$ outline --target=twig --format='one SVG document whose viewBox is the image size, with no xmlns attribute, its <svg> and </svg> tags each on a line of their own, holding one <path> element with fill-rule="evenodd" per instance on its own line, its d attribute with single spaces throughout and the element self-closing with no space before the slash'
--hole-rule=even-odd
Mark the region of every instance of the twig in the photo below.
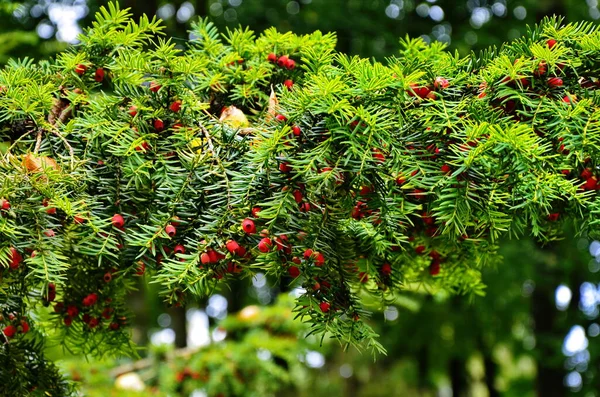
<svg viewBox="0 0 600 397">
<path fill-rule="evenodd" d="M 38 128 L 37 136 L 36 139 L 36 143 L 34 151 L 35 154 L 38 154 L 39 150 L 40 150 L 42 137 L 43 130 L 40 128 Z"/>
</svg>

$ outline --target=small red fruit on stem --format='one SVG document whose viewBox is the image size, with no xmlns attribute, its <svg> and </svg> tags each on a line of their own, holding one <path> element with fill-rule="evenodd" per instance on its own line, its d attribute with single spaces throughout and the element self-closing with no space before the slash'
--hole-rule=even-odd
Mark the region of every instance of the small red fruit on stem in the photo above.
<svg viewBox="0 0 600 397">
<path fill-rule="evenodd" d="M 112 225 L 117 228 L 121 230 L 124 226 L 125 221 L 122 215 L 118 214 L 114 214 L 112 218 Z"/>
</svg>

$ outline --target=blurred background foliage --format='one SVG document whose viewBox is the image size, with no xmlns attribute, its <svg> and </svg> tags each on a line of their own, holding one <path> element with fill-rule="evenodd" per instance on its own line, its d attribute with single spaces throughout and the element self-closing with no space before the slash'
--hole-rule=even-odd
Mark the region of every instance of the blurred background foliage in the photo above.
<svg viewBox="0 0 600 397">
<path fill-rule="evenodd" d="M 131 297 L 131 307 L 137 314 L 132 336 L 141 347 L 139 359 L 84 360 L 66 355 L 59 346 L 48 346 L 49 352 L 80 387 L 85 396 L 122 396 L 147 395 L 174 396 L 381 396 L 580 396 L 591 397 L 600 395 L 600 326 L 598 322 L 600 295 L 600 244 L 578 236 L 544 248 L 529 240 L 508 241 L 503 244 L 504 264 L 483 271 L 488 294 L 472 301 L 442 293 L 431 294 L 421 289 L 405 292 L 384 308 L 373 306 L 373 322 L 389 354 L 375 359 L 367 353 L 342 349 L 335 344 L 304 337 L 309 331 L 293 320 L 288 295 L 295 291 L 284 291 L 259 274 L 252 280 L 238 281 L 222 292 L 192 307 L 166 308 L 159 300 L 152 285 L 141 282 L 139 292 Z M 181 43 L 188 39 L 189 23 L 199 16 L 209 16 L 221 29 L 242 25 L 259 32 L 273 25 L 279 30 L 306 33 L 316 30 L 337 32 L 339 51 L 382 59 L 396 53 L 400 36 L 422 37 L 427 41 L 443 41 L 462 55 L 524 35 L 526 28 L 546 15 L 561 14 L 567 22 L 600 19 L 599 0 L 199 0 L 192 1 L 122 0 L 120 5 L 131 8 L 135 14 L 157 15 L 166 22 L 168 36 Z M 12 57 L 48 58 L 73 42 L 104 1 L 68 0 L 0 1 L 0 64 Z"/>
</svg>

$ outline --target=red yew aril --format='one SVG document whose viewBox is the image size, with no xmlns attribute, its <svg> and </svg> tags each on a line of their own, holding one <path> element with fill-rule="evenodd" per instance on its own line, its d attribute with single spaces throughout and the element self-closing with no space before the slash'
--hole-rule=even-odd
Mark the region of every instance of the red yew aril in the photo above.
<svg viewBox="0 0 600 397">
<path fill-rule="evenodd" d="M 9 252 L 9 261 L 10 259 L 9 268 L 12 270 L 18 268 L 23 259 L 20 253 L 14 247 L 10 247 Z"/>
<path fill-rule="evenodd" d="M 290 58 L 289 57 L 285 65 L 285 66 L 288 70 L 292 70 L 294 69 L 296 65 L 294 60 Z"/>
<path fill-rule="evenodd" d="M 83 64 L 79 64 L 75 66 L 75 69 L 74 69 L 77 74 L 81 76 L 82 75 L 86 72 L 87 68 L 87 66 Z"/>
<path fill-rule="evenodd" d="M 169 237 L 174 237 L 176 234 L 176 229 L 174 225 L 170 224 L 165 227 L 165 231 Z"/>
<path fill-rule="evenodd" d="M 169 107 L 171 111 L 175 112 L 179 112 L 181 110 L 182 102 L 181 100 L 177 100 L 172 103 L 171 103 L 170 107 Z"/>
<path fill-rule="evenodd" d="M 270 238 L 264 237 L 266 238 L 261 239 L 257 246 L 259 251 L 263 253 L 265 253 L 269 252 L 272 246 L 272 242 Z"/>
<path fill-rule="evenodd" d="M 105 72 L 103 68 L 97 68 L 95 72 L 94 78 L 96 82 L 101 82 L 103 81 L 105 76 Z"/>
<path fill-rule="evenodd" d="M 233 240 L 230 240 L 226 242 L 226 249 L 232 254 L 237 255 L 239 251 L 240 247 L 240 246 L 237 242 Z"/>
<path fill-rule="evenodd" d="M 277 63 L 279 67 L 286 67 L 289 59 L 286 55 L 282 55 L 282 56 L 278 58 Z"/>
<path fill-rule="evenodd" d="M 212 263 L 212 261 L 209 254 L 205 252 L 201 254 L 200 259 L 202 264 L 205 265 Z"/>
<path fill-rule="evenodd" d="M 431 91 L 428 87 L 422 87 L 418 86 L 415 84 L 411 84 L 411 88 L 408 91 L 409 95 L 415 97 L 413 96 L 417 96 L 422 99 L 427 98 Z"/>
<path fill-rule="evenodd" d="M 114 322 L 111 322 L 113 323 L 110 323 L 109 328 L 114 331 L 114 330 L 118 330 L 120 326 L 118 323 Z"/>
<path fill-rule="evenodd" d="M 384 276 L 388 276 L 392 273 L 392 269 L 390 264 L 386 263 L 384 264 L 383 264 L 381 268 L 381 272 Z"/>
<path fill-rule="evenodd" d="M 9 201 L 3 198 L 1 199 L 0 200 L 0 210 L 5 211 L 6 211 L 10 210 L 11 206 Z"/>
<path fill-rule="evenodd" d="M 75 306 L 73 305 L 71 305 L 67 307 L 66 311 L 68 315 L 69 316 L 73 318 L 73 317 L 77 317 L 79 313 L 79 309 Z"/>
<path fill-rule="evenodd" d="M 50 229 L 49 229 L 45 231 L 44 230 L 44 235 L 50 238 L 55 237 L 56 234 L 55 234 L 54 230 Z"/>
<path fill-rule="evenodd" d="M 550 213 L 547 218 L 550 222 L 554 222 L 558 220 L 560 216 L 560 213 Z"/>
<path fill-rule="evenodd" d="M 317 252 L 313 254 L 314 256 L 314 260 L 315 266 L 320 267 L 325 263 L 325 259 L 323 254 L 319 252 Z"/>
<path fill-rule="evenodd" d="M 362 283 L 367 283 L 369 279 L 369 277 L 367 273 L 365 272 L 360 272 L 359 275 L 359 281 Z"/>
<path fill-rule="evenodd" d="M 250 219 L 247 218 L 242 221 L 242 228 L 246 234 L 252 234 L 256 233 L 256 227 L 254 221 L 253 221 Z"/>
<path fill-rule="evenodd" d="M 156 82 L 151 82 L 150 86 L 149 87 L 150 91 L 155 92 L 155 93 L 159 91 L 160 90 L 162 86 Z"/>
<path fill-rule="evenodd" d="M 426 249 L 427 248 L 423 245 L 420 245 L 415 248 L 415 252 L 420 255 L 421 254 L 423 254 Z"/>
<path fill-rule="evenodd" d="M 377 162 L 381 163 L 385 161 L 385 157 L 384 153 L 380 150 L 376 148 L 371 149 L 373 153 L 373 157 Z"/>
<path fill-rule="evenodd" d="M 547 41 L 547 45 L 549 49 L 552 49 L 557 43 L 558 42 L 554 39 L 550 39 Z"/>
<path fill-rule="evenodd" d="M 276 63 L 277 61 L 277 55 L 274 53 L 269 53 L 267 57 L 267 60 L 272 63 Z"/>
<path fill-rule="evenodd" d="M 439 261 L 432 261 L 432 262 L 429 267 L 429 273 L 433 276 L 438 275 L 440 271 L 440 265 Z"/>
<path fill-rule="evenodd" d="M 112 279 L 112 273 L 110 272 L 106 272 L 103 277 L 103 279 L 105 283 L 109 283 Z"/>
<path fill-rule="evenodd" d="M 296 278 L 301 274 L 299 273 L 301 273 L 299 268 L 295 266 L 290 266 L 288 269 L 288 273 L 291 277 Z"/>
<path fill-rule="evenodd" d="M 137 264 L 136 275 L 139 276 L 143 276 L 145 273 L 146 269 L 146 265 L 144 262 L 140 261 Z"/>
<path fill-rule="evenodd" d="M 135 106 L 130 106 L 128 113 L 131 117 L 135 117 L 136 116 L 138 112 L 138 108 Z"/>
<path fill-rule="evenodd" d="M 331 305 L 327 302 L 322 302 L 319 304 L 320 310 L 324 313 L 325 313 L 329 312 Z"/>
<path fill-rule="evenodd" d="M 177 244 L 173 249 L 174 254 L 184 254 L 185 252 L 185 247 L 181 244 Z"/>
<path fill-rule="evenodd" d="M 159 132 L 163 131 L 164 129 L 164 122 L 160 119 L 156 119 L 153 121 L 153 125 L 155 129 Z"/>
<path fill-rule="evenodd" d="M 555 88 L 559 87 L 563 85 L 563 81 L 561 78 L 557 77 L 553 77 L 548 79 L 548 86 L 551 88 Z"/>
<path fill-rule="evenodd" d="M 14 337 L 17 331 L 16 327 L 13 325 L 9 325 L 5 327 L 4 326 L 3 332 L 6 337 L 9 338 L 9 339 Z"/>
<path fill-rule="evenodd" d="M 71 317 L 68 316 L 63 319 L 63 322 L 66 327 L 70 327 L 72 324 L 72 317 Z"/>
<path fill-rule="evenodd" d="M 592 190 L 596 189 L 598 182 L 597 178 L 595 176 L 591 176 L 593 177 L 588 178 L 582 187 L 586 190 Z"/>
<path fill-rule="evenodd" d="M 118 214 L 114 214 L 111 221 L 113 226 L 119 229 L 122 229 L 124 226 L 125 221 L 122 215 Z"/>
<path fill-rule="evenodd" d="M 73 219 L 76 224 L 81 224 L 85 223 L 85 219 L 83 215 L 75 215 Z"/>
<path fill-rule="evenodd" d="M 292 132 L 294 136 L 301 136 L 301 132 L 302 132 L 300 128 L 301 127 L 295 126 L 292 127 Z"/>
<path fill-rule="evenodd" d="M 434 87 L 437 89 L 444 89 L 448 87 L 449 85 L 449 84 L 448 80 L 442 77 L 436 77 L 436 79 L 434 81 Z"/>
<path fill-rule="evenodd" d="M 286 79 L 283 84 L 288 90 L 292 90 L 294 83 L 291 79 Z"/>
<path fill-rule="evenodd" d="M 452 171 L 451 170 L 451 169 L 449 165 L 445 164 L 440 168 L 440 169 L 442 173 L 446 174 Z"/>
<path fill-rule="evenodd" d="M 310 259 L 313 255 L 313 250 L 311 249 L 306 249 L 304 252 L 303 256 L 305 260 L 306 260 Z"/>
<path fill-rule="evenodd" d="M 258 215 L 261 210 L 261 208 L 259 207 L 253 207 L 251 211 L 251 214 L 253 218 L 258 218 Z"/>
<path fill-rule="evenodd" d="M 281 162 L 279 165 L 279 170 L 284 173 L 288 173 L 291 172 L 292 169 L 289 164 L 285 162 Z"/>
<path fill-rule="evenodd" d="M 587 179 L 592 177 L 593 175 L 592 170 L 588 169 L 590 168 L 586 168 L 581 172 L 580 177 L 583 179 Z"/>
<path fill-rule="evenodd" d="M 536 77 L 540 77 L 546 74 L 547 70 L 547 66 L 545 62 L 543 61 L 539 63 L 537 68 L 534 72 L 534 74 Z"/>
<path fill-rule="evenodd" d="M 287 117 L 281 114 L 277 114 L 275 117 L 276 120 L 283 122 L 287 121 Z"/>
<path fill-rule="evenodd" d="M 294 197 L 294 199 L 298 204 L 302 202 L 303 198 L 303 195 L 301 191 L 296 189 L 296 190 L 293 191 L 292 194 Z"/>
<path fill-rule="evenodd" d="M 97 302 L 98 298 L 98 295 L 95 293 L 91 293 L 84 297 L 82 301 L 83 306 L 84 306 L 88 307 L 93 305 Z"/>
</svg>

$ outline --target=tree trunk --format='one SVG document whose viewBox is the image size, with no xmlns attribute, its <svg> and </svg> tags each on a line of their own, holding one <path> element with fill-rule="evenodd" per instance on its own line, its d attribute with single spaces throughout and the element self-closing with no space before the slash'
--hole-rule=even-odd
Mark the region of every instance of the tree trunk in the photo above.
<svg viewBox="0 0 600 397">
<path fill-rule="evenodd" d="M 467 390 L 467 386 L 466 367 L 465 362 L 462 358 L 451 358 L 449 365 L 450 365 L 449 372 L 451 380 L 452 394 L 453 397 L 462 397 L 466 396 Z"/>
</svg>

